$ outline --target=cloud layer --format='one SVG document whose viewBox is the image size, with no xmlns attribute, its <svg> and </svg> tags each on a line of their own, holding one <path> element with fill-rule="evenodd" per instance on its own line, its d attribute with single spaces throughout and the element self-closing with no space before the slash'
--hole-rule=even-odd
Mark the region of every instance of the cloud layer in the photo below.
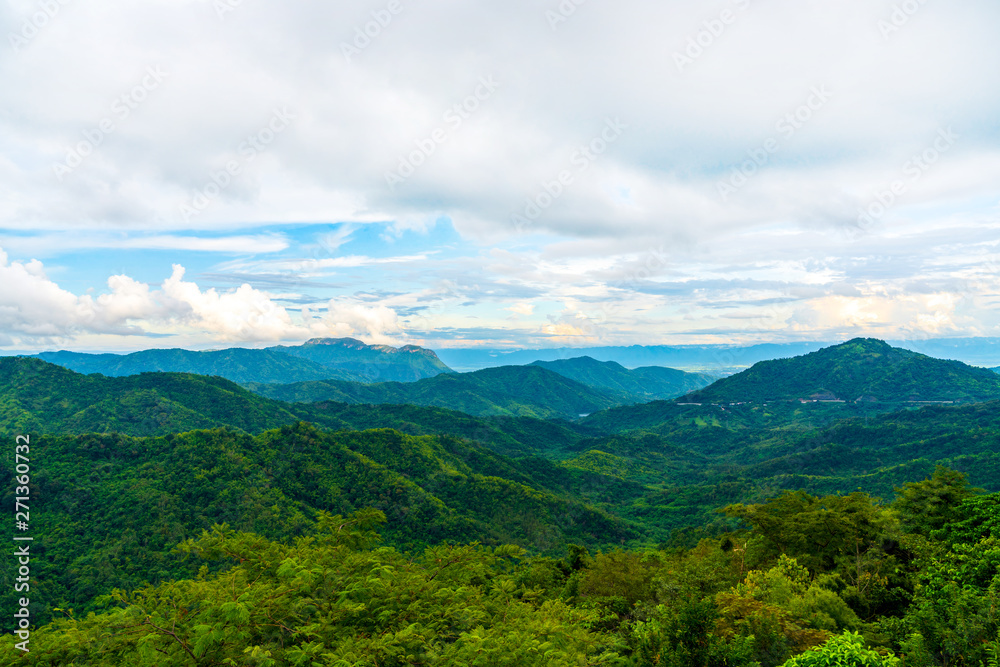
<svg viewBox="0 0 1000 667">
<path fill-rule="evenodd" d="M 36 30 L 38 4 L 7 3 L 0 28 L 13 42 L 0 61 L 7 111 L 0 120 L 5 134 L 1 224 L 8 226 L 226 226 L 252 221 L 401 219 L 447 213 L 462 232 L 486 236 L 516 232 L 511 216 L 541 202 L 534 228 L 571 236 L 699 237 L 780 219 L 826 226 L 851 225 L 880 189 L 903 177 L 902 164 L 931 147 L 941 129 L 952 128 L 958 138 L 947 155 L 928 167 L 906 195 L 909 204 L 992 192 L 1000 170 L 996 125 L 1000 48 L 994 38 L 1000 7 L 991 2 L 914 3 L 914 14 L 893 17 L 895 3 L 851 0 L 834 4 L 817 2 L 583 3 L 564 21 L 552 19 L 560 5 L 514 0 L 500 8 L 443 1 L 416 4 L 400 1 L 398 14 L 388 14 L 384 2 L 339 5 L 301 0 L 279 4 L 159 1 L 124 7 L 103 2 L 64 5 Z M 719 184 L 731 182 L 735 171 L 754 172 L 728 197 L 719 196 Z M 394 189 L 386 185 L 386 173 L 408 174 Z M 545 189 L 568 174 L 558 196 Z"/>
<path fill-rule="evenodd" d="M 11 1 L 0 6 L 0 87 L 0 244 L 10 256 L 0 268 L 3 341 L 184 331 L 205 341 L 260 341 L 339 332 L 434 341 L 506 341 L 530 344 L 760 335 L 806 337 L 858 332 L 995 334 L 992 265 L 1000 199 L 1000 85 L 999 5 L 988 0 L 918 1 L 723 0 L 701 3 L 637 1 L 461 3 L 450 0 L 252 3 L 239 0 L 152 0 L 138 4 Z M 167 266 L 156 277 L 107 267 L 99 281 L 82 285 L 72 254 L 76 248 L 126 253 L 173 252 L 190 268 L 192 252 L 215 258 L 188 280 Z M 410 233 L 430 235 L 444 218 L 462 241 L 461 253 L 399 244 Z M 377 228 L 389 254 L 350 247 L 350 237 Z M 307 223 L 347 223 L 301 243 L 286 230 Z M 648 266 L 651 249 L 662 249 L 656 266 Z"/>
</svg>

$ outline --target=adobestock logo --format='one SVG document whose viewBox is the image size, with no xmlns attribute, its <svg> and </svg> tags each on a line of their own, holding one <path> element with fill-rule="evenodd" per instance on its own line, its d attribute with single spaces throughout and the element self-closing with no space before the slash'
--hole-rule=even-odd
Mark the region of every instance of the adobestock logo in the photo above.
<svg viewBox="0 0 1000 667">
<path fill-rule="evenodd" d="M 97 148 L 103 144 L 107 136 L 111 134 L 140 107 L 169 75 L 158 66 L 149 66 L 140 83 L 114 100 L 110 107 L 113 117 L 106 117 L 97 123 L 97 127 L 83 130 L 83 139 L 68 150 L 63 161 L 53 165 L 54 174 L 60 182 L 82 164 Z"/>
<path fill-rule="evenodd" d="M 900 4 L 893 5 L 893 10 L 887 20 L 879 20 L 877 25 L 880 32 L 885 40 L 889 40 L 891 36 L 908 24 L 912 17 L 916 15 L 923 7 L 927 2 L 927 0 L 906 0 Z"/>
<path fill-rule="evenodd" d="M 731 196 L 748 183 L 750 179 L 769 163 L 773 155 L 780 151 L 783 144 L 775 135 L 763 142 L 760 147 L 747 151 L 748 159 L 732 169 L 728 179 L 717 182 L 717 191 L 721 200 L 726 203 Z M 833 96 L 825 84 L 811 88 L 810 93 L 804 103 L 775 122 L 775 129 L 787 142 L 814 117 L 815 113 L 822 109 Z"/>
<path fill-rule="evenodd" d="M 39 9 L 31 14 L 27 19 L 23 21 L 19 31 L 8 33 L 8 39 L 10 44 L 15 53 L 20 53 L 40 32 L 61 10 L 63 6 L 69 4 L 70 0 L 41 0 L 38 4 Z"/>
<path fill-rule="evenodd" d="M 899 199 L 908 193 L 912 185 L 916 184 L 941 158 L 945 154 L 950 151 L 960 137 L 950 126 L 938 130 L 937 136 L 930 146 L 921 152 L 912 156 L 901 166 L 901 172 L 909 180 L 897 179 L 879 191 L 868 205 L 858 210 L 857 225 L 847 227 L 846 233 L 852 240 L 857 238 L 880 220 L 898 203 Z"/>
<path fill-rule="evenodd" d="M 617 118 L 613 119 L 606 119 L 604 130 L 576 150 L 570 158 L 570 164 L 576 168 L 576 174 L 570 169 L 561 170 L 550 180 L 543 181 L 540 185 L 540 191 L 534 196 L 527 199 L 522 210 L 511 215 L 510 219 L 516 230 L 520 233 L 530 226 L 551 206 L 575 183 L 576 176 L 587 171 L 598 158 L 607 151 L 610 145 L 618 141 L 628 126 Z"/>
<path fill-rule="evenodd" d="M 209 207 L 214 200 L 233 183 L 235 177 L 241 174 L 245 166 L 253 161 L 268 148 L 273 141 L 290 126 L 291 122 L 296 119 L 296 115 L 284 108 L 274 110 L 272 117 L 265 126 L 255 133 L 250 135 L 236 149 L 242 160 L 232 159 L 226 162 L 223 169 L 210 172 L 209 180 L 201 187 L 196 190 L 189 203 L 180 204 L 180 214 L 185 222 L 189 222 L 191 218 L 198 215 Z"/>
<path fill-rule="evenodd" d="M 456 131 L 480 108 L 481 104 L 490 98 L 501 85 L 491 75 L 481 77 L 479 84 L 471 94 L 445 112 L 442 117 L 448 128 L 437 127 L 426 137 L 414 141 L 415 149 L 399 158 L 396 170 L 385 172 L 384 177 L 389 190 L 395 192 L 396 188 L 416 173 L 417 169 L 424 165 L 430 157 L 436 153 L 439 146 L 448 140 L 450 132 Z"/>
<path fill-rule="evenodd" d="M 356 26 L 354 38 L 351 42 L 341 42 L 340 49 L 347 62 L 351 63 L 353 58 L 359 55 L 372 44 L 393 21 L 394 17 L 401 14 L 404 8 L 399 0 L 391 0 L 384 9 L 376 10 L 371 12 L 372 20 L 367 22 L 362 26 Z"/>
<path fill-rule="evenodd" d="M 689 38 L 684 49 L 674 52 L 673 57 L 679 73 L 684 73 L 685 69 L 692 65 L 706 53 L 722 37 L 729 27 L 737 22 L 739 14 L 728 8 L 721 11 L 718 17 L 702 21 L 702 29 Z M 750 7 L 751 0 L 735 0 L 734 4 L 738 10 L 743 11 Z"/>
</svg>

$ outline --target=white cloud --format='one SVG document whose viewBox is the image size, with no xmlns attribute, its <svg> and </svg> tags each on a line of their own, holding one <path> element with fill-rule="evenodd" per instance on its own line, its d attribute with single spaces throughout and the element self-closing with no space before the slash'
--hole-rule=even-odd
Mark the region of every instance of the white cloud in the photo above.
<svg viewBox="0 0 1000 667">
<path fill-rule="evenodd" d="M 0 249 L 0 332 L 6 336 L 32 340 L 65 339 L 82 332 L 117 334 L 133 334 L 142 332 L 129 321 L 152 314 L 152 309 L 148 289 L 123 276 L 112 276 L 107 283 L 112 292 L 94 299 L 89 295 L 77 296 L 61 288 L 46 276 L 42 263 L 36 260 L 28 262 L 10 262 L 5 252 Z"/>
<path fill-rule="evenodd" d="M 6 250 L 24 256 L 42 256 L 96 249 L 135 250 L 170 250 L 186 252 L 261 254 L 281 252 L 289 247 L 289 241 L 279 234 L 256 235 L 237 235 L 218 237 L 205 237 L 157 234 L 151 235 L 134 235 L 112 234 L 97 232 L 86 234 L 68 232 L 54 233 L 49 232 L 27 236 L 9 235 L 3 238 L 3 245 Z"/>
<path fill-rule="evenodd" d="M 139 336 L 151 334 L 200 337 L 204 340 L 232 343 L 274 342 L 288 340 L 304 340 L 311 337 L 357 335 L 376 342 L 388 342 L 405 335 L 394 310 L 382 305 L 371 306 L 351 301 L 329 300 L 324 311 L 315 316 L 306 309 L 298 323 L 287 309 L 274 301 L 272 295 L 245 284 L 232 291 L 221 292 L 213 288 L 203 290 L 196 283 L 183 280 L 185 268 L 176 264 L 171 275 L 158 290 L 122 274 L 108 278 L 108 292 L 95 297 L 88 294 L 78 296 L 62 289 L 47 277 L 41 262 L 9 262 L 6 254 L 0 249 L 0 334 L 6 342 L 4 346 L 48 344 L 93 335 Z"/>
<path fill-rule="evenodd" d="M 970 197 L 993 191 L 1000 152 L 992 120 L 1000 109 L 1000 94 L 988 84 L 1000 58 L 993 32 L 1000 8 L 986 0 L 927 6 L 888 40 L 877 26 L 892 10 L 891 3 L 846 0 L 834 6 L 790 0 L 750 4 L 689 68 L 679 73 L 673 56 L 730 2 L 714 5 L 644 2 L 590 4 L 553 32 L 537 2 L 517 0 L 495 7 L 437 2 L 409 6 L 351 63 L 340 49 L 370 17 L 363 8 L 301 0 L 275 5 L 241 3 L 221 21 L 210 3 L 160 1 L 123 7 L 101 0 L 64 9 L 15 57 L 0 62 L 0 80 L 12 110 L 0 121 L 5 135 L 2 226 L 67 228 L 120 225 L 148 229 L 176 229 L 178 207 L 232 159 L 244 168 L 193 223 L 208 228 L 233 227 L 253 221 L 352 220 L 410 220 L 448 213 L 465 234 L 511 233 L 510 216 L 566 170 L 574 180 L 538 219 L 535 228 L 572 236 L 634 239 L 657 233 L 701 237 L 782 219 L 824 225 L 842 224 L 874 189 L 942 126 L 953 125 L 962 137 L 921 197 Z M 815 86 L 828 86 L 833 98 L 797 130 L 729 206 L 718 201 L 716 181 L 777 132 L 777 122 L 803 104 Z M 115 129 L 61 185 L 50 168 L 106 117 L 116 120 Z M 384 174 L 441 126 L 448 136 L 396 193 L 385 187 Z M 251 161 L 239 149 L 282 105 L 294 111 L 295 121 Z M 111 111 L 116 100 L 139 84 L 150 65 L 170 74 L 122 120 Z M 483 76 L 495 76 L 500 88 L 453 128 L 445 115 L 470 95 Z M 616 116 L 629 127 L 584 169 L 574 158 Z M 31 5 L 7 10 L 11 29 L 31 14 Z"/>
</svg>

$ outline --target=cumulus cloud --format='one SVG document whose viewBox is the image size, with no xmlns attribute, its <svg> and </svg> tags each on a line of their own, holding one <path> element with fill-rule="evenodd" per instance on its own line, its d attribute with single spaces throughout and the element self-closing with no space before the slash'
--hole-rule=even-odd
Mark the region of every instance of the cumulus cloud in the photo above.
<svg viewBox="0 0 1000 667">
<path fill-rule="evenodd" d="M 42 263 L 36 260 L 25 262 L 9 261 L 6 253 L 0 249 L 0 330 L 8 339 L 43 340 L 59 340 L 84 332 L 126 335 L 140 333 L 141 329 L 131 324 L 131 320 L 152 314 L 153 310 L 147 287 L 138 284 L 124 276 L 113 276 L 107 281 L 111 292 L 94 299 L 89 295 L 78 296 L 62 289 L 47 277 Z"/>
<path fill-rule="evenodd" d="M 180 335 L 191 331 L 215 341 L 233 343 L 272 342 L 326 336 L 360 336 L 375 342 L 390 342 L 405 335 L 395 311 L 385 306 L 331 300 L 315 315 L 306 308 L 297 322 L 286 307 L 277 303 L 272 295 L 245 284 L 234 290 L 221 292 L 213 288 L 204 290 L 194 282 L 184 280 L 185 268 L 174 264 L 172 275 L 156 290 L 125 275 L 111 276 L 107 282 L 109 291 L 94 297 L 88 294 L 78 296 L 61 288 L 47 277 L 41 261 L 11 262 L 0 249 L 0 333 L 7 345 L 52 343 L 86 335 Z"/>
</svg>

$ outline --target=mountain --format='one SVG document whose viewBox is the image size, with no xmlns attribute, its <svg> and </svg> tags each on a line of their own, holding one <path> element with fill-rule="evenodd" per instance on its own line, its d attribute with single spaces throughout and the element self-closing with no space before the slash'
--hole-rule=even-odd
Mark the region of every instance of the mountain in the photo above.
<svg viewBox="0 0 1000 667">
<path fill-rule="evenodd" d="M 333 401 L 358 404 L 406 404 L 442 407 L 478 416 L 515 416 L 571 419 L 619 404 L 619 400 L 603 391 L 595 389 L 538 366 L 509 366 L 462 374 L 444 374 L 410 383 L 389 382 L 372 384 L 338 381 L 316 381 L 283 385 L 248 383 L 246 387 L 263 396 L 288 402 L 310 402 Z"/>
<path fill-rule="evenodd" d="M 799 357 L 761 362 L 747 370 L 716 382 L 708 387 L 685 396 L 681 401 L 706 403 L 783 401 L 792 400 L 839 400 L 877 403 L 934 402 L 974 402 L 1000 398 L 1000 376 L 987 369 L 969 366 L 961 362 L 937 359 L 899 348 L 895 348 L 880 340 L 858 338 Z"/>
<path fill-rule="evenodd" d="M 615 362 L 602 362 L 586 356 L 553 361 L 535 361 L 530 365 L 542 367 L 593 388 L 602 389 L 624 397 L 624 402 L 641 402 L 674 398 L 707 386 L 717 378 L 706 374 L 692 373 L 658 366 L 642 367 L 630 370 Z"/>
<path fill-rule="evenodd" d="M 286 382 L 319 379 L 358 379 L 352 374 L 337 370 L 312 361 L 269 350 L 233 348 L 219 351 L 191 351 L 180 349 L 146 350 L 125 355 L 76 353 L 67 351 L 47 352 L 36 355 L 39 359 L 85 374 L 97 373 L 110 377 L 129 376 L 147 372 L 174 372 L 223 377 L 234 382 Z"/>
<path fill-rule="evenodd" d="M 435 352 L 417 346 L 407 345 L 399 348 L 383 345 L 368 345 L 358 340 L 349 338 L 333 339 L 311 339 L 301 346 L 278 346 L 267 349 L 294 357 L 311 361 L 326 367 L 341 370 L 354 376 L 355 380 L 366 382 L 411 382 L 453 371 L 440 360 Z M 258 382 L 270 382 L 267 380 L 254 380 Z"/>
<path fill-rule="evenodd" d="M 414 346 L 395 348 L 387 346 L 370 346 L 353 339 L 313 339 L 300 346 L 280 346 L 264 349 L 233 348 L 215 351 L 190 351 L 181 349 L 147 350 L 124 355 L 108 354 L 89 354 L 64 351 L 40 353 L 35 357 L 84 374 L 98 373 L 111 377 L 135 375 L 145 372 L 175 372 L 219 376 L 235 382 L 288 383 L 315 380 L 333 379 L 351 381 L 411 381 L 452 371 L 431 351 Z"/>
</svg>

